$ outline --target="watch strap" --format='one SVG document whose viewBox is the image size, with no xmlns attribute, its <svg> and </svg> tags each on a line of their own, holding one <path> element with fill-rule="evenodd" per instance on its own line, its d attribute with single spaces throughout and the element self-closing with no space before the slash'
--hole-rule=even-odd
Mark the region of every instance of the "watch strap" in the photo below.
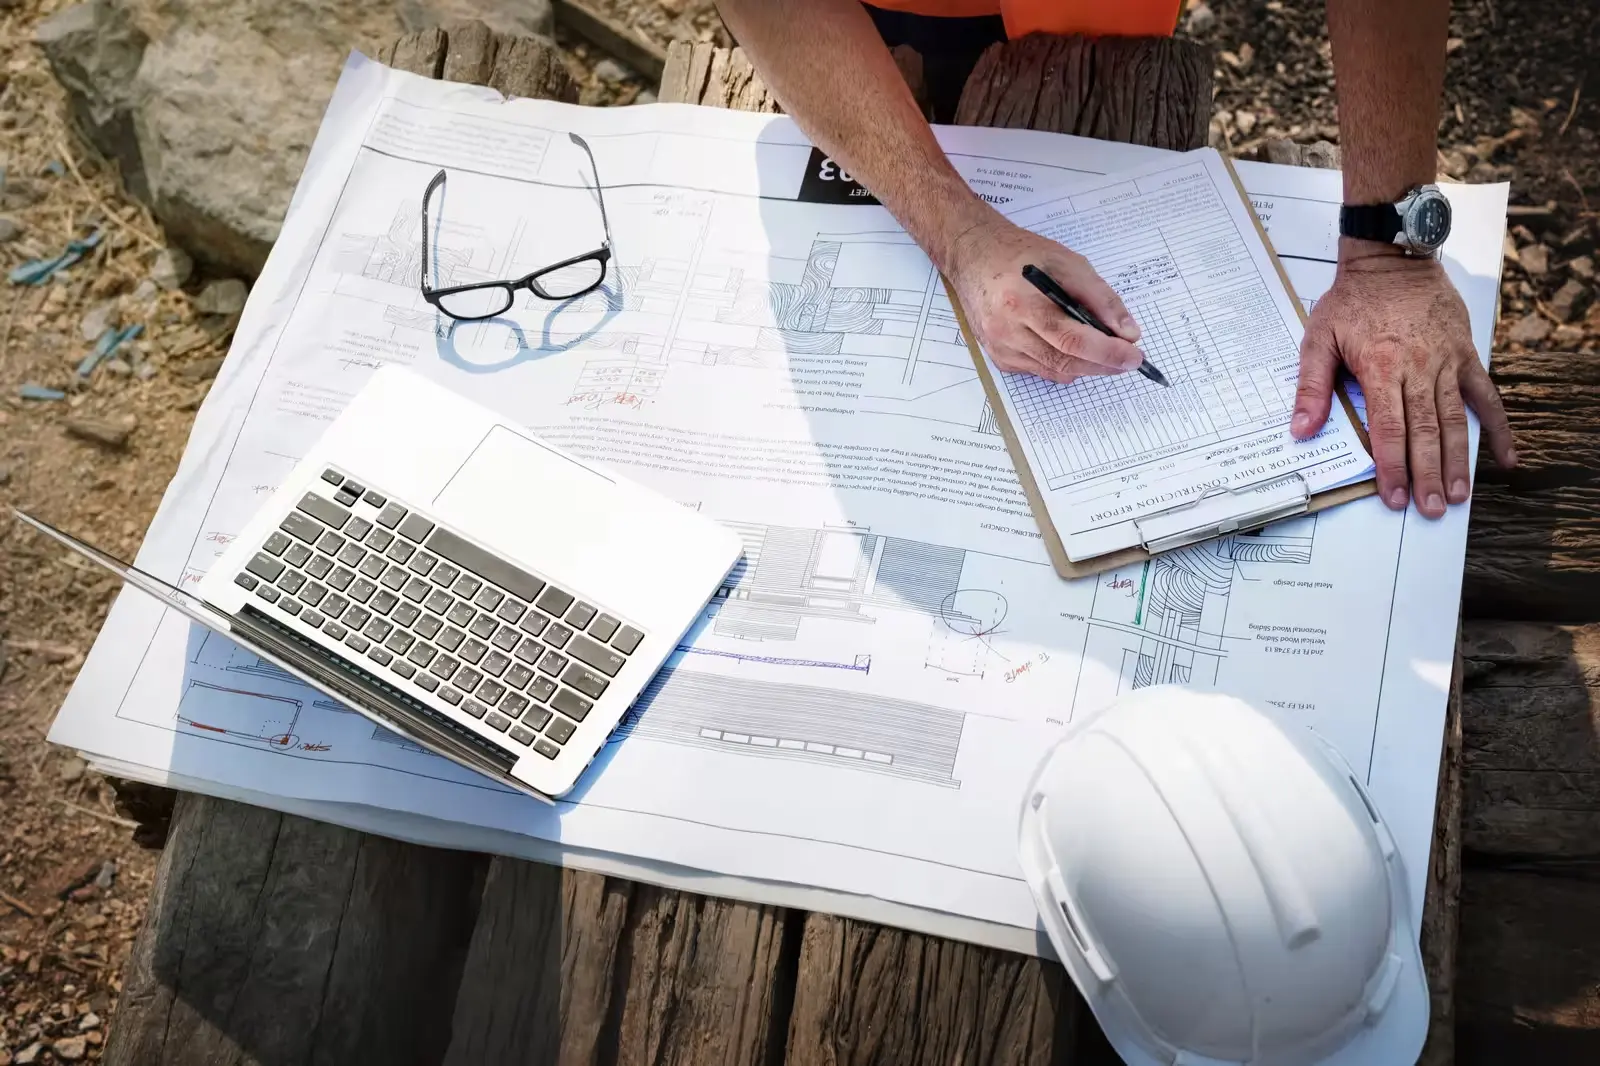
<svg viewBox="0 0 1600 1066">
<path fill-rule="evenodd" d="M 1402 217 L 1396 206 L 1391 203 L 1380 204 L 1342 205 L 1340 212 L 1340 232 L 1342 236 L 1359 239 L 1393 243 L 1402 230 Z"/>
</svg>

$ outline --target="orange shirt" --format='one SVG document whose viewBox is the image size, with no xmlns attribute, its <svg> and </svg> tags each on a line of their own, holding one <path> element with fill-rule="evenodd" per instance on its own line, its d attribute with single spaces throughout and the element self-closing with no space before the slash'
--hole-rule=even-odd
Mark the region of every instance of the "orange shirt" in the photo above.
<svg viewBox="0 0 1600 1066">
<path fill-rule="evenodd" d="M 1014 39 L 1035 31 L 1062 35 L 1079 34 L 1087 36 L 1169 36 L 1174 33 L 1181 10 L 1182 0 L 868 0 L 874 7 L 920 15 L 954 17 L 1002 15 L 1008 38 Z"/>
</svg>

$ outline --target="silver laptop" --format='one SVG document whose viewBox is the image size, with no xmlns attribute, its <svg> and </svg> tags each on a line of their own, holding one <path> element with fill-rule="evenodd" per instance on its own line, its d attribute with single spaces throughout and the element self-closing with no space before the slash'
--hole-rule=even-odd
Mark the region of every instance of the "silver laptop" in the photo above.
<svg viewBox="0 0 1600 1066">
<path fill-rule="evenodd" d="M 379 369 L 189 594 L 19 511 L 20 518 L 367 717 L 436 753 L 536 797 L 551 799 L 569 791 L 719 588 L 743 552 L 738 535 L 673 500 L 586 463 L 408 369 Z"/>
</svg>

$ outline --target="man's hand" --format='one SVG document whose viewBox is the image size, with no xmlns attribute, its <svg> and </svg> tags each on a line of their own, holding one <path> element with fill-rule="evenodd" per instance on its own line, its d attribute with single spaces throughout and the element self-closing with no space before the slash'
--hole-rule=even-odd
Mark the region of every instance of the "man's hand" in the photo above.
<svg viewBox="0 0 1600 1066">
<path fill-rule="evenodd" d="M 1022 229 L 985 205 L 983 215 L 952 241 L 947 272 L 979 343 L 999 367 L 1010 372 L 1026 372 L 1063 384 L 1081 376 L 1115 374 L 1139 367 L 1143 357 L 1135 346 L 1140 331 L 1116 294 L 1082 256 L 1051 240 Z M 1021 275 L 1022 268 L 1030 262 L 1051 275 L 1064 289 L 1120 335 L 1113 339 L 1068 317 Z"/>
<path fill-rule="evenodd" d="M 1404 509 L 1411 491 L 1422 514 L 1433 519 L 1444 515 L 1447 501 L 1460 504 L 1469 498 L 1469 447 L 1464 402 L 1473 408 L 1499 465 L 1510 468 L 1516 462 L 1509 426 L 1498 393 L 1474 350 L 1466 307 L 1438 261 L 1407 257 L 1392 250 L 1353 251 L 1345 246 L 1334 284 L 1314 307 L 1302 345 L 1300 378 L 1291 430 L 1300 439 L 1319 431 L 1329 413 L 1336 372 L 1341 358 L 1357 379 L 1366 398 L 1369 433 L 1377 469 L 1379 494 L 1392 509 Z"/>
</svg>

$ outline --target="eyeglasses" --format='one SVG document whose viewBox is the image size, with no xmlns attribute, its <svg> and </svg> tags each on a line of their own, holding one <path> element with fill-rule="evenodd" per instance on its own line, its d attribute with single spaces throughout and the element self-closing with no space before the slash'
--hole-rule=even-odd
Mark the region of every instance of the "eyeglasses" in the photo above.
<svg viewBox="0 0 1600 1066">
<path fill-rule="evenodd" d="M 547 266 L 516 279 L 481 282 L 435 289 L 429 285 L 428 205 L 434 194 L 446 181 L 446 171 L 440 170 L 429 183 L 422 200 L 422 267 L 421 288 L 424 299 L 449 317 L 464 321 L 475 321 L 496 317 L 511 308 L 517 289 L 525 288 L 543 300 L 562 301 L 582 296 L 599 287 L 605 279 L 608 263 L 611 257 L 609 224 L 606 216 L 597 168 L 592 152 L 586 142 L 577 134 L 569 133 L 570 140 L 583 150 L 594 173 L 594 188 L 599 205 L 604 236 L 603 244 L 593 251 Z"/>
</svg>

